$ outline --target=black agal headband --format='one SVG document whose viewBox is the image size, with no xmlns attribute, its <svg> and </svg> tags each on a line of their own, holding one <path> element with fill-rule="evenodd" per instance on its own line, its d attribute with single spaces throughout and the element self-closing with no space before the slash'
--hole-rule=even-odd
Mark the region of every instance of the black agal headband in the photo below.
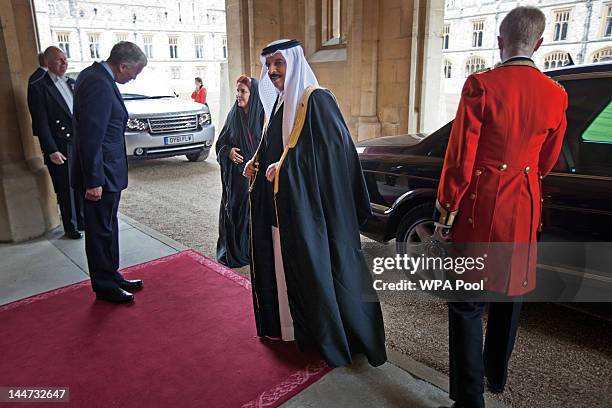
<svg viewBox="0 0 612 408">
<path fill-rule="evenodd" d="M 272 54 L 280 50 L 283 50 L 295 47 L 301 45 L 300 41 L 299 41 L 295 39 L 291 39 L 293 40 L 288 40 L 283 42 L 269 45 L 262 49 L 261 56 L 265 56 L 271 54 Z"/>
</svg>

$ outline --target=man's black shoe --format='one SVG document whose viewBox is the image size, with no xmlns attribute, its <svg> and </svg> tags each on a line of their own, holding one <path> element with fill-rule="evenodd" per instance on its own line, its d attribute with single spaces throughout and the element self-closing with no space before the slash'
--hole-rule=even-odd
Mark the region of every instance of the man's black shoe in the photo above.
<svg viewBox="0 0 612 408">
<path fill-rule="evenodd" d="M 74 230 L 76 231 L 70 231 L 65 233 L 65 237 L 69 239 L 74 239 L 74 240 L 83 238 L 82 237 L 82 234 L 78 231 Z"/>
<path fill-rule="evenodd" d="M 113 303 L 117 303 L 119 304 L 132 302 L 134 299 L 134 295 L 131 293 L 124 290 L 120 288 L 115 288 L 113 289 L 105 290 L 96 292 L 96 298 L 102 300 L 107 301 Z"/>
<path fill-rule="evenodd" d="M 139 280 L 130 280 L 124 279 L 118 282 L 118 283 L 121 289 L 128 291 L 132 291 L 140 289 L 143 287 L 143 281 L 138 279 Z"/>
</svg>

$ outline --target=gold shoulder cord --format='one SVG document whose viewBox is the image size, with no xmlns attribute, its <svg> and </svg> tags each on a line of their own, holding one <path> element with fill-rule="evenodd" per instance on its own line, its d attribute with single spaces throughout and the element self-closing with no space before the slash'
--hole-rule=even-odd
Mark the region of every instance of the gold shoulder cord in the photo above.
<svg viewBox="0 0 612 408">
<path fill-rule="evenodd" d="M 279 174 L 283 163 L 288 153 L 288 151 L 296 146 L 305 122 L 309 97 L 315 89 L 319 89 L 314 86 L 309 86 L 304 92 L 297 110 L 294 125 L 287 144 L 279 161 L 276 171 L 274 182 L 274 195 L 279 191 Z"/>
</svg>

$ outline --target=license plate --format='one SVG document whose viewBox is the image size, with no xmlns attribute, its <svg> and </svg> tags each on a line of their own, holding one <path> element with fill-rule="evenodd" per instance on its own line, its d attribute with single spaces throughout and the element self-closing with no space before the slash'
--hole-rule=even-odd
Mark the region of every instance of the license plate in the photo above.
<svg viewBox="0 0 612 408">
<path fill-rule="evenodd" d="M 193 140 L 193 135 L 179 135 L 177 136 L 168 136 L 164 137 L 164 145 L 180 144 L 185 143 L 192 142 Z"/>
</svg>

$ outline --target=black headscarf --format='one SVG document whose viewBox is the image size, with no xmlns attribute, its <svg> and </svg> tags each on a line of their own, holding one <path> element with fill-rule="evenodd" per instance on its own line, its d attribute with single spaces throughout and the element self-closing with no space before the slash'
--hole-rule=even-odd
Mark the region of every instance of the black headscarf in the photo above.
<svg viewBox="0 0 612 408">
<path fill-rule="evenodd" d="M 248 192 L 248 179 L 242 175 L 246 162 L 252 158 L 261 140 L 264 116 L 263 107 L 259 98 L 258 83 L 257 79 L 251 78 L 250 94 L 247 112 L 235 102 L 226 119 L 225 124 L 216 143 L 217 160 L 221 168 L 221 176 L 223 189 L 219 219 L 219 237 L 217 245 L 217 260 L 224 265 L 231 267 L 240 267 L 249 264 L 250 260 L 249 254 L 248 231 L 249 215 Z M 238 165 L 229 159 L 229 151 L 234 147 L 240 149 L 239 154 L 244 157 L 244 162 Z"/>
</svg>

